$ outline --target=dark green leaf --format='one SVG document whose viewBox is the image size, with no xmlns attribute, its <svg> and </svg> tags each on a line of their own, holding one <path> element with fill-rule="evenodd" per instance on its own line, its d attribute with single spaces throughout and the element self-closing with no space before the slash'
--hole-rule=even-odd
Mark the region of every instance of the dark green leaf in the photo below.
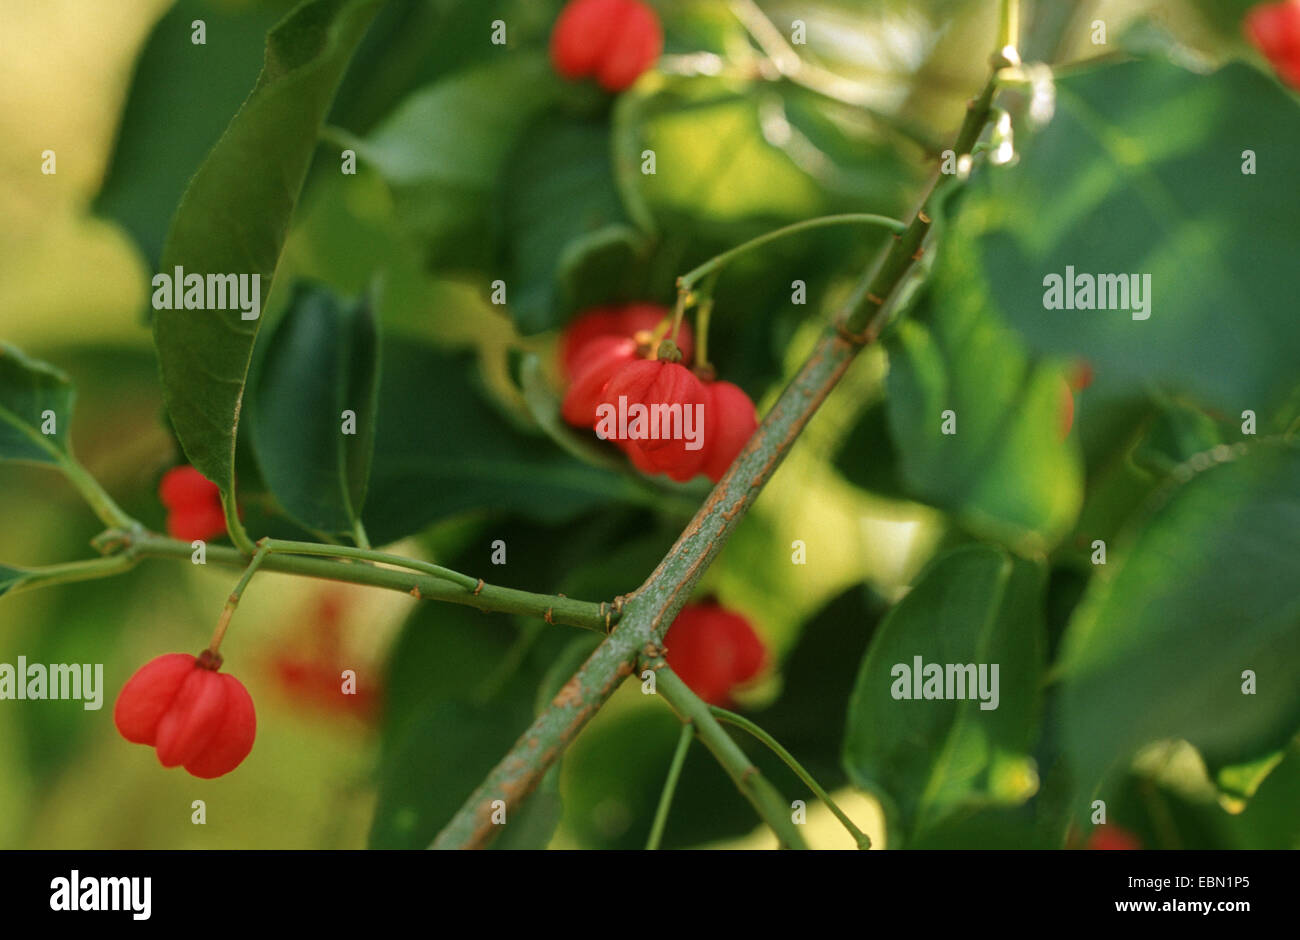
<svg viewBox="0 0 1300 940">
<path fill-rule="evenodd" d="M 972 285 L 970 260 L 954 249 L 945 253 L 934 274 L 933 286 L 910 320 L 904 322 L 889 338 L 890 367 L 887 382 L 887 409 L 891 436 L 899 456 L 899 474 L 910 496 L 953 512 L 966 528 L 979 535 L 994 538 L 1022 553 L 1039 553 L 1049 548 L 1070 530 L 1082 502 L 1082 466 L 1075 442 L 1060 437 L 1064 382 L 1057 368 L 1031 360 L 1014 334 L 989 313 L 988 298 Z M 956 433 L 944 433 L 945 412 L 951 411 Z"/>
<path fill-rule="evenodd" d="M 167 229 L 188 182 L 250 91 L 262 63 L 266 33 L 293 4 L 287 0 L 232 5 L 214 0 L 180 0 L 158 21 L 138 59 L 107 174 L 95 204 L 96 211 L 122 224 L 137 242 L 150 267 L 158 265 Z M 205 22 L 206 44 L 193 45 L 191 23 L 197 19 Z"/>
<path fill-rule="evenodd" d="M 1018 165 L 981 174 L 952 234 L 960 242 L 977 247 L 983 270 L 982 285 L 1000 312 L 1040 351 L 1087 357 L 1099 375 L 1109 374 L 1139 392 L 1153 382 L 1206 408 L 1235 417 L 1248 408 L 1258 414 L 1262 428 L 1280 429 L 1293 411 L 1300 349 L 1300 323 L 1293 314 L 1295 258 L 1300 254 L 1300 192 L 1289 174 L 1300 159 L 1300 105 L 1273 80 L 1239 63 L 1202 76 L 1161 61 L 1133 61 L 1088 68 L 1058 81 L 1056 116 L 1045 129 L 1022 140 Z M 1045 309 L 1045 278 L 1066 275 L 1068 266 L 1078 275 L 1138 275 L 1151 281 L 1145 320 L 1130 296 L 1126 309 Z M 1256 173 L 1243 173 L 1243 152 L 1255 152 Z M 1122 294 L 1110 306 L 1124 306 Z"/>
<path fill-rule="evenodd" d="M 752 716 L 755 721 L 788 748 L 822 786 L 833 790 L 844 783 L 842 751 L 847 713 L 845 709 L 867 647 L 888 605 L 865 586 L 857 586 L 836 598 L 803 627 L 798 643 L 781 665 L 782 689 L 774 705 Z"/>
<path fill-rule="evenodd" d="M 471 609 L 429 604 L 419 608 L 409 620 L 393 649 L 385 682 L 386 697 L 379 771 L 379 797 L 369 842 L 375 848 L 424 848 L 531 720 L 532 688 L 516 681 L 496 683 L 496 671 L 509 653 L 518 633 L 505 618 L 486 616 Z M 524 807 L 507 807 L 507 826 L 512 812 Z"/>
<path fill-rule="evenodd" d="M 473 357 L 434 349 L 407 338 L 386 342 L 384 373 L 380 386 L 378 426 L 370 490 L 364 516 L 366 528 L 376 545 L 417 531 L 434 521 L 465 510 L 514 511 L 548 523 L 570 519 L 589 509 L 639 497 L 637 487 L 625 477 L 586 465 L 557 451 L 543 438 L 526 436 L 503 419 L 479 394 Z"/>
<path fill-rule="evenodd" d="M 163 272 L 170 274 L 179 266 L 188 274 L 245 274 L 261 277 L 262 299 L 269 294 L 288 224 L 317 142 L 317 133 L 351 52 L 379 5 L 378 0 L 313 0 L 300 6 L 268 34 L 264 68 L 252 92 L 188 186 L 171 227 L 163 254 Z M 253 344 L 261 320 L 242 320 L 240 310 L 163 310 L 155 312 L 154 336 L 159 355 L 165 400 L 174 426 L 190 462 L 227 494 L 232 493 L 236 427 Z"/>
<path fill-rule="evenodd" d="M 1030 798 L 1037 786 L 1035 767 L 1027 755 L 1038 729 L 1045 639 L 1041 611 L 1043 576 L 1040 568 L 984 545 L 954 549 L 933 562 L 879 627 L 862 664 L 850 703 L 844 747 L 845 768 L 856 785 L 876 791 L 886 803 L 891 845 L 897 846 L 957 811 L 982 806 L 1017 805 Z M 921 680 L 913 674 L 917 656 L 925 666 L 987 665 L 987 688 L 997 690 L 997 707 L 986 710 L 978 689 L 965 688 L 965 698 L 895 699 L 894 690 Z M 992 664 L 999 665 L 997 685 L 992 682 Z M 907 667 L 911 681 L 904 677 L 897 664 Z"/>
<path fill-rule="evenodd" d="M 1300 450 L 1275 441 L 1249 446 L 1220 447 L 1183 467 L 1145 513 L 1134 518 L 1073 616 L 1063 641 L 1060 671 L 1063 684 L 1066 747 L 1085 786 L 1099 778 L 1109 767 L 1149 741 L 1180 736 L 1200 748 L 1212 766 L 1250 759 L 1284 744 L 1300 724 L 1300 586 Z M 1256 694 L 1243 694 L 1243 670 L 1256 673 Z"/>
<path fill-rule="evenodd" d="M 249 412 L 253 440 L 263 478 L 281 506 L 299 523 L 329 533 L 353 534 L 365 501 L 375 434 L 379 361 L 378 337 L 370 303 L 364 299 L 345 306 L 325 288 L 301 284 L 296 287 L 288 311 L 270 335 L 251 384 Z M 354 433 L 343 433 L 345 411 L 353 412 Z"/>
<path fill-rule="evenodd" d="M 556 97 L 559 83 L 544 55 L 512 54 L 497 62 L 447 76 L 410 96 L 365 138 L 350 142 L 361 159 L 374 166 L 393 189 L 398 215 L 419 241 L 426 261 L 436 268 L 484 265 L 491 260 L 490 221 L 499 174 L 523 129 Z"/>
<path fill-rule="evenodd" d="M 68 459 L 69 445 L 68 432 L 75 395 L 71 382 L 63 372 L 48 364 L 29 357 L 16 347 L 0 340 L 0 460 L 19 460 L 40 463 L 62 464 Z M 52 423 L 51 434 L 43 432 Z M 52 419 L 45 412 L 53 412 Z"/>
<path fill-rule="evenodd" d="M 505 173 L 499 222 L 505 253 L 510 310 L 521 333 L 530 334 L 561 324 L 574 307 L 574 297 L 561 296 L 561 277 L 567 282 L 570 292 L 582 287 L 581 276 L 601 272 L 623 283 L 648 249 L 640 233 L 627 222 L 612 176 L 608 129 L 601 123 L 558 121 L 552 115 L 531 129 L 512 154 Z M 610 284 L 588 285 L 583 300 L 602 300 L 628 293 Z"/>
</svg>

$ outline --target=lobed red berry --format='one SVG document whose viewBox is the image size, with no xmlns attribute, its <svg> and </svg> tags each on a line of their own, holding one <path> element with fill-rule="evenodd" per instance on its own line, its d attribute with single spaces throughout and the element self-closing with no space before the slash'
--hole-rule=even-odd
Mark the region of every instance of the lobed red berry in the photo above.
<svg viewBox="0 0 1300 940">
<path fill-rule="evenodd" d="M 638 343 L 632 338 L 613 335 L 602 335 L 584 346 L 570 385 L 561 404 L 561 414 L 565 421 L 574 426 L 588 428 L 593 427 L 597 420 L 597 410 L 608 382 L 622 367 L 638 360 Z"/>
<path fill-rule="evenodd" d="M 594 350 L 593 343 L 607 337 L 634 338 L 643 333 L 649 334 L 672 315 L 671 311 L 660 305 L 648 303 L 633 303 L 628 305 L 589 309 L 578 315 L 565 330 L 560 341 L 560 370 L 565 380 L 572 380 L 584 367 L 586 361 Z M 682 323 L 675 339 L 684 361 L 689 362 L 693 352 L 693 334 L 689 324 Z"/>
<path fill-rule="evenodd" d="M 753 402 L 745 392 L 733 384 L 723 381 L 706 383 L 705 431 L 704 446 L 706 454 L 701 470 L 713 483 L 718 482 L 757 428 L 756 410 Z"/>
<path fill-rule="evenodd" d="M 178 653 L 162 655 L 145 664 L 130 678 L 120 692 L 114 710 L 115 725 L 127 741 L 153 746 L 163 767 L 183 766 L 192 775 L 206 779 L 222 776 L 237 767 L 251 751 L 257 729 L 253 701 L 243 684 L 231 675 L 218 673 L 220 659 L 206 652 L 199 657 Z"/>
<path fill-rule="evenodd" d="M 704 385 L 689 369 L 679 363 L 657 359 L 635 361 L 621 367 L 608 381 L 598 406 L 606 406 L 615 416 L 639 404 L 653 414 L 657 406 L 677 407 L 684 424 L 689 408 L 690 420 L 694 421 L 698 406 L 705 405 Z M 687 481 L 700 471 L 706 456 L 706 427 L 696 428 L 698 449 L 689 449 L 690 440 L 682 432 L 672 437 L 667 432 L 673 428 L 651 428 L 647 422 L 639 437 L 623 434 L 614 421 L 603 419 L 596 424 L 597 432 L 606 439 L 613 440 L 631 454 L 639 467 L 649 466 L 680 482 Z M 634 430 L 630 421 L 628 431 Z"/>
<path fill-rule="evenodd" d="M 187 541 L 198 539 L 207 540 L 222 535 L 227 531 L 219 488 L 191 466 L 185 465 L 172 468 L 164 475 L 159 485 L 159 499 L 168 510 L 166 529 L 173 537 Z"/>
<path fill-rule="evenodd" d="M 618 92 L 630 86 L 651 66 L 661 53 L 663 44 L 662 29 L 656 12 L 640 0 L 571 0 L 560 13 L 552 32 L 550 46 L 551 59 L 557 72 L 568 78 L 594 77 L 607 91 Z"/>
<path fill-rule="evenodd" d="M 759 674 L 768 655 L 762 641 L 745 618 L 724 608 L 714 600 L 687 605 L 677 616 L 665 637 L 667 662 L 689 688 L 709 704 L 723 705 L 729 702 L 733 689 L 751 680 Z"/>
<path fill-rule="evenodd" d="M 1300 88 L 1300 0 L 1283 0 L 1283 2 L 1264 4 L 1253 7 L 1246 15 L 1243 21 L 1243 29 L 1247 37 L 1260 51 L 1284 80 L 1293 87 Z"/>
</svg>

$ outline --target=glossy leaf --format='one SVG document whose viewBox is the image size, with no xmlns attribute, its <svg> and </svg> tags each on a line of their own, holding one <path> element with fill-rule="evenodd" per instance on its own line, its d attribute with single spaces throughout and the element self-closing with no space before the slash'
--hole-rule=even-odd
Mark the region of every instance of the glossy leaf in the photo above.
<svg viewBox="0 0 1300 940">
<path fill-rule="evenodd" d="M 986 806 L 1022 804 L 1037 790 L 1036 771 L 1027 756 L 1038 728 L 1045 638 L 1041 608 L 1043 577 L 1040 567 L 986 546 L 971 546 L 947 552 L 932 563 L 879 627 L 862 662 L 849 706 L 843 759 L 851 781 L 880 795 L 887 809 L 890 845 L 897 847 L 957 811 Z M 917 656 L 924 666 L 939 665 L 946 675 L 948 665 L 986 665 L 986 689 L 997 689 L 997 707 L 981 708 L 994 700 L 967 686 L 963 698 L 894 698 L 894 692 L 920 684 L 923 675 L 903 676 L 899 663 L 913 673 Z M 992 664 L 999 665 L 997 685 L 992 684 Z"/>
<path fill-rule="evenodd" d="M 1186 739 L 1202 751 L 1211 765 L 1240 762 L 1283 745 L 1300 725 L 1300 586 L 1300 449 L 1275 441 L 1219 448 L 1189 462 L 1128 527 L 1076 611 L 1065 633 L 1059 670 L 1063 686 L 1066 747 L 1085 786 L 1146 742 L 1173 737 Z M 1255 693 L 1243 694 L 1244 670 L 1255 673 Z"/>
<path fill-rule="evenodd" d="M 1270 78 L 1243 64 L 1230 64 L 1207 76 L 1155 60 L 1091 66 L 1059 79 L 1055 119 L 1037 135 L 1022 135 L 1017 165 L 981 173 L 953 232 L 962 252 L 977 251 L 982 284 L 996 308 L 1038 351 L 1088 358 L 1098 375 L 1105 373 L 1139 392 L 1152 384 L 1234 418 L 1247 408 L 1259 414 L 1262 429 L 1280 429 L 1293 413 L 1300 348 L 1300 323 L 1293 314 L 1295 257 L 1300 254 L 1300 189 L 1293 184 L 1291 170 L 1300 160 L 1300 103 Z M 1046 309 L 1046 277 L 1066 275 L 1068 266 L 1078 275 L 1137 275 L 1151 282 L 1145 310 L 1117 290 L 1107 292 L 1109 309 Z M 1255 173 L 1242 172 L 1251 151 Z"/>
<path fill-rule="evenodd" d="M 162 272 L 170 274 L 179 266 L 188 274 L 240 274 L 260 276 L 262 302 L 268 297 L 291 215 L 316 146 L 317 133 L 353 49 L 379 5 L 377 0 L 313 0 L 300 6 L 268 34 L 264 68 L 251 94 L 189 184 L 171 227 L 163 253 Z M 238 310 L 157 310 L 154 320 L 154 338 L 159 354 L 165 400 L 175 430 L 191 463 L 225 492 L 233 492 L 235 435 L 251 354 L 260 319 L 244 320 Z"/>
<path fill-rule="evenodd" d="M 1063 379 L 1056 367 L 1032 360 L 1014 334 L 989 313 L 988 297 L 969 283 L 971 264 L 957 252 L 946 252 L 935 272 L 932 287 L 914 314 L 890 336 L 886 404 L 891 438 L 899 456 L 898 475 L 908 496 L 951 511 L 965 527 L 980 535 L 997 539 L 1020 552 L 1039 553 L 1051 547 L 1070 529 L 1082 503 L 1082 465 L 1075 442 L 1061 436 Z"/>
<path fill-rule="evenodd" d="M 262 64 L 265 35 L 293 4 L 287 0 L 232 5 L 214 0 L 179 0 L 156 24 L 138 58 L 107 173 L 94 209 L 124 226 L 138 244 L 151 268 L 159 263 L 168 226 L 191 178 L 249 92 Z M 193 44 L 193 21 L 205 22 L 205 44 Z"/>
<path fill-rule="evenodd" d="M 248 404 L 252 436 L 263 478 L 279 503 L 298 523 L 329 533 L 353 533 L 365 502 L 375 435 L 379 361 L 378 337 L 371 305 L 366 298 L 346 305 L 321 286 L 298 285 L 285 315 L 268 337 L 252 383 Z"/>
</svg>

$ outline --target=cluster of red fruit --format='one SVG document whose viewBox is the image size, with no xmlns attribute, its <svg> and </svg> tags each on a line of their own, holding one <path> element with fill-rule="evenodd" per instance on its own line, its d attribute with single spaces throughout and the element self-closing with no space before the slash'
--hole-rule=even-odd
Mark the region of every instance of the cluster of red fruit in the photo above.
<svg viewBox="0 0 1300 940">
<path fill-rule="evenodd" d="M 655 11 L 640 0 L 572 0 L 562 11 L 553 29 L 550 46 L 551 58 L 557 72 L 566 77 L 574 79 L 592 76 L 608 91 L 617 92 L 627 88 L 659 57 L 663 43 L 662 29 Z"/>
<path fill-rule="evenodd" d="M 562 405 L 562 418 L 575 427 L 597 429 L 603 407 L 608 415 L 628 406 L 677 408 L 684 414 L 690 408 L 704 415 L 696 442 L 683 437 L 610 438 L 643 473 L 663 473 L 682 483 L 701 473 L 717 483 L 758 426 L 754 404 L 745 392 L 733 384 L 699 376 L 687 366 L 695 344 L 688 325 L 681 324 L 675 343 L 681 361 L 659 357 L 652 333 L 670 314 L 666 308 L 650 304 L 633 304 L 624 307 L 591 309 L 578 317 L 565 332 L 560 346 L 561 370 L 569 384 Z"/>
<path fill-rule="evenodd" d="M 1243 24 L 1246 35 L 1267 59 L 1282 79 L 1293 87 L 1300 88 L 1300 0 L 1285 0 L 1277 3 L 1263 4 L 1252 8 L 1245 17 Z"/>
<path fill-rule="evenodd" d="M 208 540 L 225 534 L 226 526 L 219 488 L 191 466 L 183 465 L 169 469 L 159 484 L 159 498 L 168 511 L 166 526 L 169 535 L 186 541 Z"/>
<path fill-rule="evenodd" d="M 665 637 L 666 659 L 669 665 L 692 691 L 708 704 L 723 706 L 730 702 L 732 690 L 755 678 L 765 665 L 767 654 L 763 643 L 745 618 L 720 606 L 716 601 L 710 600 L 685 606 L 672 624 Z"/>
<path fill-rule="evenodd" d="M 257 729 L 253 700 L 242 683 L 231 675 L 218 673 L 221 658 L 205 650 L 199 657 L 180 653 L 164 654 L 145 664 L 130 678 L 118 696 L 113 717 L 119 732 L 129 741 L 154 747 L 163 767 L 183 766 L 190 774 L 204 779 L 222 776 L 237 767 L 251 751 Z"/>
</svg>

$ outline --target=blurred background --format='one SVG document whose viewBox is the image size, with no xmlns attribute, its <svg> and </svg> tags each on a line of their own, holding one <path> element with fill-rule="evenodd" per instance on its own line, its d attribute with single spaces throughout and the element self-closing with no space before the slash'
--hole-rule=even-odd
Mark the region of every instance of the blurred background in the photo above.
<svg viewBox="0 0 1300 940">
<path fill-rule="evenodd" d="M 986 71 L 997 3 L 954 0 L 759 3 L 659 0 L 668 33 L 663 72 L 614 107 L 579 88 L 562 106 L 579 119 L 640 137 L 674 168 L 644 207 L 666 234 L 637 284 L 566 271 L 556 284 L 544 247 L 557 230 L 528 218 L 570 197 L 541 167 L 564 165 L 572 139 L 533 133 L 534 160 L 512 158 L 506 194 L 486 219 L 520 289 L 513 322 L 486 302 L 480 283 L 422 267 L 428 222 L 403 217 L 415 199 L 364 160 L 355 181 L 336 173 L 337 148 L 322 148 L 298 209 L 266 315 L 274 321 L 295 278 L 311 278 L 353 295 L 380 279 L 385 351 L 403 382 L 385 391 L 409 431 L 440 406 L 461 407 L 449 382 L 422 384 L 424 360 L 403 361 L 402 344 L 473 362 L 473 382 L 493 421 L 538 451 L 553 445 L 528 424 L 517 364 L 530 351 L 549 363 L 558 326 L 583 304 L 636 295 L 667 302 L 674 271 L 772 226 L 835 210 L 904 214 L 930 168 L 926 142 L 947 140 Z M 105 708 L 86 713 L 79 702 L 0 703 L 0 848 L 321 848 L 424 844 L 430 824 L 468 792 L 449 765 L 486 769 L 527 722 L 535 697 L 591 648 L 585 636 L 383 592 L 264 573 L 249 588 L 227 639 L 227 667 L 247 684 L 258 706 L 258 743 L 239 772 L 208 782 L 159 768 L 150 749 L 124 745 L 111 724 L 112 700 L 129 673 L 155 654 L 203 647 L 235 577 L 232 572 L 152 559 L 125 576 L 5 597 L 0 603 L 0 662 L 103 662 Z M 161 530 L 157 480 L 182 458 L 165 420 L 146 310 L 148 280 L 184 185 L 257 78 L 264 34 L 292 5 L 274 0 L 2 0 L 0 29 L 0 337 L 67 371 L 79 389 L 72 433 L 79 458 L 132 515 Z M 880 806 L 847 788 L 837 758 L 842 706 L 869 627 L 951 533 L 939 511 L 850 482 L 833 459 L 868 404 L 879 399 L 884 363 L 875 353 L 860 358 L 708 575 L 703 589 L 751 618 L 779 664 L 741 703 L 843 794 L 845 809 L 882 844 Z M 699 501 L 699 486 L 666 497 L 620 479 L 616 495 L 541 518 L 490 494 L 408 509 L 399 485 L 374 487 L 371 535 L 400 537 L 394 549 L 487 573 L 491 541 L 506 539 L 510 561 L 487 576 L 500 584 L 602 599 L 637 587 Z M 765 409 L 879 240 L 811 238 L 736 266 L 720 290 L 712 358 Z M 334 139 L 372 135 L 409 94 L 474 63 L 494 10 L 511 24 L 511 48 L 541 50 L 558 2 L 454 3 L 388 4 L 357 55 L 329 122 Z M 626 687 L 584 732 L 541 797 L 559 797 L 554 847 L 641 845 L 678 728 L 666 710 Z M 1098 54 L 1084 25 L 1102 17 L 1115 38 L 1137 24 L 1175 34 L 1186 49 L 1211 58 L 1237 54 L 1241 3 L 1119 1 L 1028 4 L 1025 57 L 1064 65 Z M 0 462 L 0 562 L 33 566 L 84 557 L 100 526 L 59 475 L 39 468 Z M 666 844 L 766 846 L 773 842 L 702 750 L 688 761 Z M 742 22 L 752 9 L 774 22 L 807 21 L 805 56 L 844 81 L 851 103 L 750 77 L 760 51 Z M 370 698 L 355 708 L 314 693 L 315 674 L 353 667 Z M 513 686 L 492 717 L 420 698 L 463 682 L 482 700 Z M 852 847 L 850 839 L 816 806 L 808 829 L 814 845 Z M 806 277 L 817 304 L 791 307 L 787 284 Z M 821 662 L 791 657 L 800 637 L 819 635 Z M 396 715 L 435 715 L 426 729 L 393 727 Z M 190 20 L 207 21 L 207 46 L 189 44 Z M 268 506 L 249 486 L 250 530 Z M 807 566 L 789 565 L 793 540 L 808 544 Z M 472 228 L 447 236 L 474 246 L 491 241 Z M 42 151 L 57 152 L 57 174 L 40 173 Z M 206 801 L 207 825 L 191 824 L 192 801 Z M 442 802 L 423 806 L 421 791 L 433 788 Z M 792 793 L 789 775 L 763 764 Z M 593 282 L 615 296 L 583 295 Z M 409 509 L 419 531 L 399 524 Z"/>
</svg>

